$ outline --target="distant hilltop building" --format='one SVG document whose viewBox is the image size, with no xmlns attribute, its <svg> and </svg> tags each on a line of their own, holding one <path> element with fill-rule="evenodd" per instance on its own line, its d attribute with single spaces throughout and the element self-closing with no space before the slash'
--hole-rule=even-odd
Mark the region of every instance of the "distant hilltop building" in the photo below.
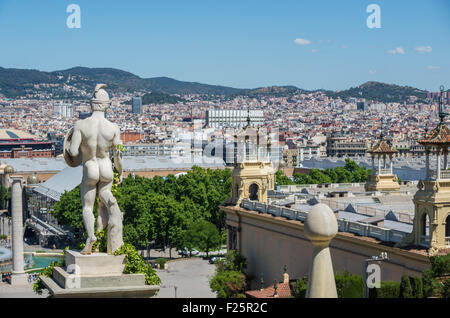
<svg viewBox="0 0 450 318">
<path fill-rule="evenodd" d="M 206 111 L 206 126 L 209 126 L 211 128 L 216 128 L 220 129 L 225 128 L 244 128 L 247 124 L 247 117 L 250 117 L 250 124 L 253 126 L 262 126 L 264 123 L 264 112 L 261 110 L 237 110 L 211 109 Z"/>
<path fill-rule="evenodd" d="M 71 104 L 65 103 L 56 103 L 53 108 L 53 112 L 57 117 L 61 119 L 64 118 L 72 118 L 73 116 L 73 108 Z"/>
<path fill-rule="evenodd" d="M 133 97 L 132 100 L 132 113 L 135 114 L 142 114 L 142 98 L 140 97 Z"/>
</svg>

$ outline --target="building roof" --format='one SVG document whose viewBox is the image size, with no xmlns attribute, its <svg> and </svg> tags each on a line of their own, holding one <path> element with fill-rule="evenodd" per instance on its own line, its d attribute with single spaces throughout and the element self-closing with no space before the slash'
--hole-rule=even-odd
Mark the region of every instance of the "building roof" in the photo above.
<svg viewBox="0 0 450 318">
<path fill-rule="evenodd" d="M 254 290 L 245 292 L 245 294 L 253 298 L 274 298 L 275 290 L 273 285 L 270 286 L 261 290 Z M 291 297 L 291 291 L 289 283 L 281 283 L 277 284 L 277 292 L 278 298 L 287 298 Z"/>
<path fill-rule="evenodd" d="M 22 131 L 15 129 L 11 129 L 7 128 L 9 129 L 0 129 L 0 140 L 3 139 L 38 139 L 40 138 L 27 132 Z"/>
<path fill-rule="evenodd" d="M 418 144 L 419 143 L 423 145 L 446 145 L 450 144 L 450 130 L 444 122 L 442 120 L 436 128 L 429 133 L 427 133 L 423 139 L 418 140 Z"/>
<path fill-rule="evenodd" d="M 398 151 L 389 145 L 385 140 L 381 139 L 373 148 L 367 151 L 368 153 L 381 154 L 386 154 L 397 153 Z"/>
<path fill-rule="evenodd" d="M 52 199 L 59 202 L 60 197 L 65 191 L 69 191 L 73 189 L 81 183 L 82 177 L 82 165 L 74 168 L 68 167 L 64 169 L 50 178 L 46 181 L 36 186 L 33 190 L 34 191 Z"/>
</svg>

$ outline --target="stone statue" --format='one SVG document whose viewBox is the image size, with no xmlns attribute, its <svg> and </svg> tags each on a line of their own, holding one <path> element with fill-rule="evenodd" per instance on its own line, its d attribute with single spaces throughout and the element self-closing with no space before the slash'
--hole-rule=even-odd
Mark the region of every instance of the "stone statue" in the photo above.
<svg viewBox="0 0 450 318">
<path fill-rule="evenodd" d="M 83 220 L 87 233 L 86 245 L 80 254 L 91 254 L 93 245 L 96 241 L 94 225 L 95 220 L 93 210 L 97 192 L 100 199 L 98 208 L 97 231 L 108 227 L 107 253 L 112 254 L 123 245 L 122 228 L 123 215 L 111 191 L 114 176 L 110 154 L 110 149 L 113 148 L 114 165 L 119 174 L 119 184 L 122 180 L 122 160 L 119 145 L 121 144 L 119 127 L 105 118 L 105 112 L 110 104 L 109 95 L 104 89 L 106 84 L 98 84 L 95 88 L 94 96 L 91 100 L 92 113 L 91 117 L 76 122 L 74 127 L 68 133 L 64 142 L 64 157 L 67 164 L 73 167 L 83 164 L 83 175 L 81 185 L 81 197 L 83 209 Z"/>
</svg>

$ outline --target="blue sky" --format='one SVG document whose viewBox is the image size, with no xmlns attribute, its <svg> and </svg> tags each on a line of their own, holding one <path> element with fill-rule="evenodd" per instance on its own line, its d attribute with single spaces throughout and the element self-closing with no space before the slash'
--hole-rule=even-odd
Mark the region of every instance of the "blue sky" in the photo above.
<svg viewBox="0 0 450 318">
<path fill-rule="evenodd" d="M 251 88 L 272 85 L 293 85 L 307 89 L 345 89 L 371 80 L 410 86 L 436 91 L 441 84 L 450 88 L 450 0 L 348 0 L 280 1 L 252 0 L 160 0 L 156 1 L 56 0 L 29 1 L 17 0 L 0 0 L 0 67 L 29 68 L 51 71 L 78 66 L 119 68 L 143 77 L 166 76 L 182 80 L 244 88 Z M 68 29 L 66 7 L 73 2 L 81 7 L 81 29 Z M 368 5 L 374 3 L 381 7 L 381 29 L 369 29 L 366 24 Z"/>
</svg>

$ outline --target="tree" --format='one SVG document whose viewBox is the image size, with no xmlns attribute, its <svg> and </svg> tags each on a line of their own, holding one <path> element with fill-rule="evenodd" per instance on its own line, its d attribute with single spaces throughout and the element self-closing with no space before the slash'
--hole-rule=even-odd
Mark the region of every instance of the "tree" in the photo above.
<svg viewBox="0 0 450 318">
<path fill-rule="evenodd" d="M 422 278 L 415 276 L 414 279 L 414 283 L 413 296 L 416 298 L 423 298 L 423 285 Z"/>
<path fill-rule="evenodd" d="M 245 298 L 244 292 L 246 285 L 245 275 L 238 271 L 222 271 L 213 276 L 210 282 L 210 287 L 212 291 L 216 292 L 218 298 Z"/>
<path fill-rule="evenodd" d="M 338 273 L 335 275 L 336 287 L 339 298 L 360 298 L 364 297 L 364 282 L 361 276 L 354 275 L 350 275 L 346 270 L 342 273 Z"/>
<path fill-rule="evenodd" d="M 209 256 L 209 251 L 220 248 L 222 239 L 216 227 L 211 223 L 202 220 L 202 221 L 197 222 L 192 225 L 192 230 L 191 235 L 194 235 L 193 242 L 195 246 L 199 248 L 199 250 L 206 252 L 208 258 Z"/>
<path fill-rule="evenodd" d="M 10 190 L 2 185 L 0 183 L 0 209 L 6 209 L 7 205 L 7 202 L 10 198 Z"/>
<path fill-rule="evenodd" d="M 294 283 L 291 284 L 292 296 L 295 298 L 304 298 L 306 297 L 307 285 L 307 279 L 306 277 L 302 279 L 299 279 Z"/>
<path fill-rule="evenodd" d="M 401 279 L 400 288 L 400 294 L 399 298 L 413 298 L 413 294 L 410 280 L 408 276 L 406 275 L 402 275 Z"/>
<path fill-rule="evenodd" d="M 288 177 L 284 174 L 282 170 L 278 170 L 275 174 L 275 180 L 277 185 L 292 185 L 296 183 L 296 182 L 293 181 Z"/>
</svg>

